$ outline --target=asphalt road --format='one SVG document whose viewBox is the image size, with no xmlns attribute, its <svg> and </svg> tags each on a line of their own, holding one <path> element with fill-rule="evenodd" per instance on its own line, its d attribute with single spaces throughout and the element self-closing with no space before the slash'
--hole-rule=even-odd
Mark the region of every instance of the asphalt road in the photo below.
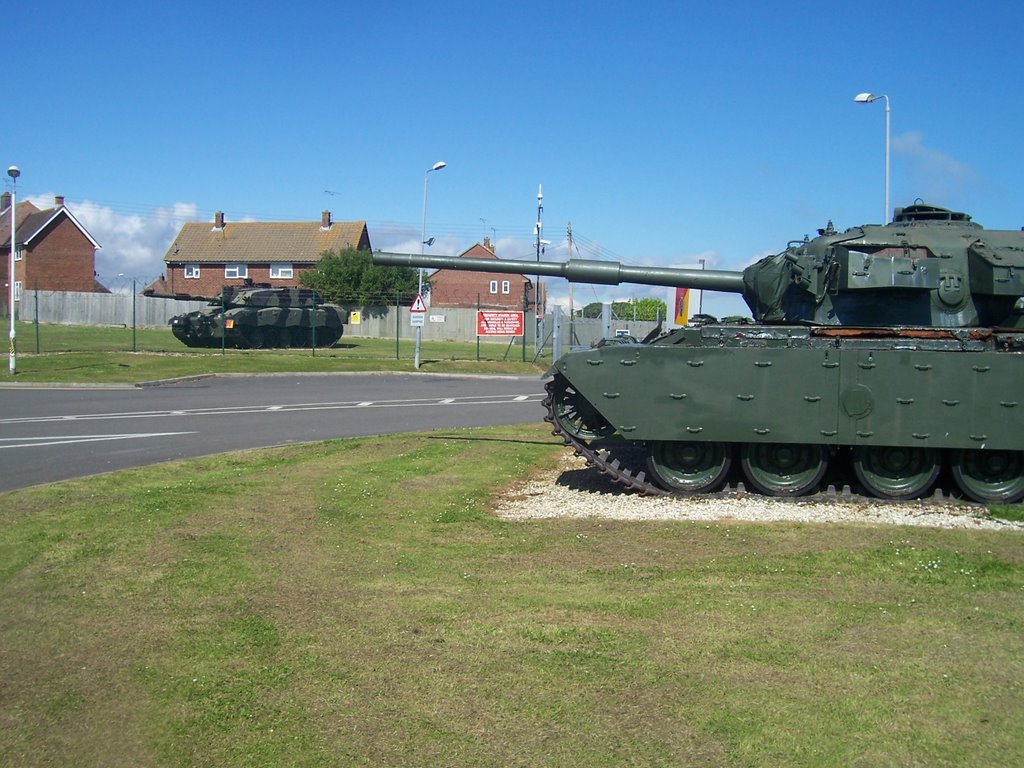
<svg viewBox="0 0 1024 768">
<path fill-rule="evenodd" d="M 543 419 L 543 383 L 539 377 L 362 374 L 334 375 L 216 377 L 135 388 L 0 388 L 0 491 L 177 459 L 216 454 L 234 450 L 366 435 L 534 422 Z"/>
</svg>

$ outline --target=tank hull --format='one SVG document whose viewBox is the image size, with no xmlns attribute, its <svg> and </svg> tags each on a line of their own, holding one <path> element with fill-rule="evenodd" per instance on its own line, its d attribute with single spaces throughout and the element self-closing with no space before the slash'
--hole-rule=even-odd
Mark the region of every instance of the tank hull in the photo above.
<svg viewBox="0 0 1024 768">
<path fill-rule="evenodd" d="M 1024 359 L 1017 335 L 936 333 L 930 329 L 887 336 L 857 335 L 802 328 L 707 327 L 673 331 L 654 344 L 628 343 L 605 345 L 564 355 L 550 370 L 565 377 L 621 435 L 635 441 L 700 439 L 730 442 L 811 442 L 832 445 L 920 445 L 941 448 L 1023 449 L 1024 445 L 1024 405 L 1018 381 Z"/>
<path fill-rule="evenodd" d="M 886 498 L 912 498 L 926 494 L 941 472 L 951 473 L 963 494 L 981 502 L 1014 502 L 1024 495 L 1024 404 L 1017 384 L 1024 357 L 1024 336 L 1016 332 L 998 333 L 980 329 L 941 330 L 928 328 L 874 329 L 710 325 L 677 329 L 649 343 L 608 343 L 564 355 L 551 367 L 549 418 L 556 432 L 614 475 L 620 470 L 587 446 L 609 441 L 643 446 L 647 453 L 647 476 L 626 472 L 624 482 L 642 491 L 709 492 L 719 488 L 734 459 L 755 489 L 773 495 L 801 495 L 818 490 L 828 464 L 853 461 L 853 468 L 840 481 L 870 495 Z"/>
</svg>

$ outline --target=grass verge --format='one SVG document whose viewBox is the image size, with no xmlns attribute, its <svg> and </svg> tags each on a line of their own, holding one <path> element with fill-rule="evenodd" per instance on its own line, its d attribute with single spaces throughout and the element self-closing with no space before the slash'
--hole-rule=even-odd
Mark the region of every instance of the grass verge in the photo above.
<svg viewBox="0 0 1024 768">
<path fill-rule="evenodd" d="M 338 441 L 249 452 L 151 467 L 0 495 L 0 752 L 10 764 L 29 765 L 737 765 L 1008 765 L 1024 763 L 1024 540 L 1019 533 L 801 524 L 634 523 L 585 520 L 507 522 L 488 513 L 496 492 L 550 461 L 558 448 L 541 425 Z"/>
<path fill-rule="evenodd" d="M 352 337 L 346 336 L 331 349 L 288 349 L 252 350 L 187 348 L 166 329 L 136 329 L 133 349 L 132 329 L 86 326 L 44 325 L 38 326 L 19 322 L 17 331 L 18 347 L 15 382 L 79 383 L 128 383 L 218 373 L 414 371 L 414 341 Z M 534 375 L 545 370 L 550 361 L 550 354 L 534 363 L 531 348 L 524 363 L 520 345 L 482 343 L 478 348 L 475 343 L 424 341 L 421 346 L 421 371 L 446 373 L 461 372 Z"/>
</svg>

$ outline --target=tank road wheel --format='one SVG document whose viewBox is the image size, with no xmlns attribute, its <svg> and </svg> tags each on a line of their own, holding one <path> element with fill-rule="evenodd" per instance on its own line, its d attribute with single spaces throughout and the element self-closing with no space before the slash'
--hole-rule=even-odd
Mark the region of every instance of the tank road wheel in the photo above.
<svg viewBox="0 0 1024 768">
<path fill-rule="evenodd" d="M 926 448 L 871 446 L 861 446 L 854 449 L 853 460 L 855 474 L 866 490 L 877 497 L 898 500 L 912 499 L 925 494 L 932 486 L 938 474 L 940 465 L 938 452 L 934 449 Z"/>
<path fill-rule="evenodd" d="M 264 339 L 263 347 L 268 349 L 276 347 L 279 345 L 279 337 L 278 328 L 271 326 L 262 328 Z"/>
<path fill-rule="evenodd" d="M 1024 497 L 1024 453 L 1019 451 L 958 449 L 952 453 L 951 469 L 956 484 L 969 498 L 982 503 L 1014 503 Z"/>
<path fill-rule="evenodd" d="M 278 328 L 278 341 L 277 346 L 286 349 L 292 347 L 292 329 L 287 327 Z"/>
<path fill-rule="evenodd" d="M 647 467 L 654 478 L 665 488 L 674 492 L 689 493 L 712 492 L 720 485 L 730 468 L 732 461 L 732 448 L 728 443 L 695 441 L 657 441 L 650 444 L 647 462 Z"/>
<path fill-rule="evenodd" d="M 262 328 L 258 326 L 252 326 L 245 330 L 244 335 L 249 347 L 255 349 L 261 349 L 266 346 L 264 332 Z"/>
<path fill-rule="evenodd" d="M 741 465 L 746 477 L 757 490 L 769 496 L 800 496 L 815 490 L 823 477 L 828 464 L 824 446 L 807 444 L 761 443 L 750 443 L 741 448 Z"/>
<path fill-rule="evenodd" d="M 562 430 L 582 440 L 593 440 L 609 436 L 614 432 L 613 428 L 585 397 L 580 394 L 563 376 L 557 376 L 548 387 L 550 401 L 549 406 L 551 415 Z"/>
<path fill-rule="evenodd" d="M 309 348 L 311 344 L 310 329 L 299 327 L 291 328 L 291 345 L 294 347 L 300 347 Z"/>
</svg>

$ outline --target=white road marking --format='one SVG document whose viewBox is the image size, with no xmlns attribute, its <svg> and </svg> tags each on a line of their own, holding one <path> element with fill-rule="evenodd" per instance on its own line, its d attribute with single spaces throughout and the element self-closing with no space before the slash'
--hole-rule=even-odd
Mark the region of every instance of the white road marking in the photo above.
<svg viewBox="0 0 1024 768">
<path fill-rule="evenodd" d="M 17 438 L 0 438 L 0 450 L 11 448 L 25 448 L 97 442 L 118 440 L 161 437 L 192 434 L 196 432 L 158 432 L 156 433 L 133 433 L 101 435 L 56 436 Z"/>
<path fill-rule="evenodd" d="M 446 399 L 440 402 L 433 398 L 383 401 L 352 401 L 266 405 L 246 405 L 211 408 L 179 409 L 159 411 L 116 412 L 93 414 L 77 414 L 31 417 L 21 417 L 0 419 L 0 424 L 14 424 L 41 423 L 74 420 L 80 421 L 152 418 L 165 418 L 171 416 L 199 416 L 236 415 L 273 412 L 278 413 L 318 410 L 341 410 L 357 408 L 402 408 L 411 407 L 420 408 L 439 404 L 467 406 L 491 406 L 504 403 L 539 402 L 544 398 L 543 392 L 529 395 L 485 395 Z"/>
</svg>

